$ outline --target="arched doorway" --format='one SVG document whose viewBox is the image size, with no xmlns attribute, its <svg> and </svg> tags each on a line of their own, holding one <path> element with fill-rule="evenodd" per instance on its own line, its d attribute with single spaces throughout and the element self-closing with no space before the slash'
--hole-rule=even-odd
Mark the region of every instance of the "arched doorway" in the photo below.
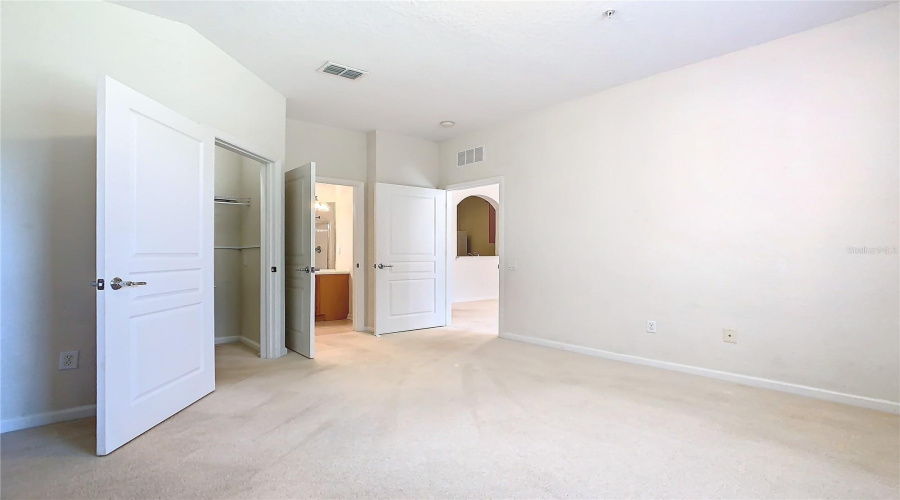
<svg viewBox="0 0 900 500">
<path fill-rule="evenodd" d="M 499 333 L 500 256 L 501 252 L 500 225 L 501 200 L 499 183 L 448 191 L 450 212 L 448 231 L 448 302 L 449 324 L 469 331 L 495 334 Z"/>
</svg>

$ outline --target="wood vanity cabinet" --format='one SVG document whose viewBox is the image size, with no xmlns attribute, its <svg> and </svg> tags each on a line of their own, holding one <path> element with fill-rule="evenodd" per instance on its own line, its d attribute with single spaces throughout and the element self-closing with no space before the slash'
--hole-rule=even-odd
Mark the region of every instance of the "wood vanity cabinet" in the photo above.
<svg viewBox="0 0 900 500">
<path fill-rule="evenodd" d="M 347 319 L 349 312 L 349 295 L 350 289 L 349 274 L 315 274 L 315 321 L 330 321 Z"/>
</svg>

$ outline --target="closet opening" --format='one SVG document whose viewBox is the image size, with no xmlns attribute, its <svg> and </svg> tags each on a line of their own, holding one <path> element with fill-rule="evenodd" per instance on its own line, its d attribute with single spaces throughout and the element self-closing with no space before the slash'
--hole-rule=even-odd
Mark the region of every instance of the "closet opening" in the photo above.
<svg viewBox="0 0 900 500">
<path fill-rule="evenodd" d="M 215 151 L 215 185 L 214 264 L 215 342 L 218 355 L 230 357 L 259 357 L 261 333 L 265 327 L 264 298 L 265 281 L 263 267 L 266 263 L 263 254 L 262 228 L 265 223 L 265 178 L 266 164 L 217 144 Z"/>
</svg>

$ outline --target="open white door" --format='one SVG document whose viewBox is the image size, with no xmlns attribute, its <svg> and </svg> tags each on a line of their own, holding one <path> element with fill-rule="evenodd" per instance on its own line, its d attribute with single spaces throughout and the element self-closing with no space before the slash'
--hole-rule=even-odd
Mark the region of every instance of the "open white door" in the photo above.
<svg viewBox="0 0 900 500">
<path fill-rule="evenodd" d="M 446 209 L 446 192 L 442 190 L 378 183 L 375 190 L 375 334 L 383 334 L 445 325 Z"/>
<path fill-rule="evenodd" d="M 97 207 L 97 454 L 106 455 L 214 390 L 213 257 L 213 176 L 214 132 L 107 77 L 100 85 L 98 102 Z"/>
<path fill-rule="evenodd" d="M 315 213 L 314 209 L 315 191 L 315 162 L 285 172 L 285 308 L 285 344 L 287 348 L 309 358 L 315 358 L 314 310 L 315 306 L 314 251 Z"/>
</svg>

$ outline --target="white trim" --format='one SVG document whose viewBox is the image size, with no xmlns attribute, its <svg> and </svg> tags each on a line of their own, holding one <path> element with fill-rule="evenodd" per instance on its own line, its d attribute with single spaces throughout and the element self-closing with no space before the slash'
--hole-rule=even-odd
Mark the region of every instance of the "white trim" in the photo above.
<svg viewBox="0 0 900 500">
<path fill-rule="evenodd" d="M 260 343 L 243 336 L 239 336 L 237 340 L 241 343 L 259 351 L 260 347 Z"/>
<path fill-rule="evenodd" d="M 351 278 L 353 282 L 353 295 L 352 308 L 354 313 L 347 318 L 352 320 L 355 331 L 365 331 L 365 310 L 366 306 L 365 289 L 366 262 L 365 257 L 365 182 L 320 176 L 316 176 L 316 183 L 348 186 L 353 188 L 353 246 L 354 266 L 351 270 Z"/>
<path fill-rule="evenodd" d="M 239 336 L 228 336 L 224 337 L 215 337 L 215 342 L 214 340 L 215 345 L 220 345 L 230 343 L 238 342 L 241 337 Z"/>
<path fill-rule="evenodd" d="M 900 415 L 900 402 L 886 400 L 844 393 L 802 385 L 722 371 L 628 355 L 555 341 L 508 333 L 501 333 L 500 338 L 546 347 L 613 360 L 707 377 L 743 385 L 767 389 L 860 407 L 883 411 Z"/>
<path fill-rule="evenodd" d="M 51 424 L 67 421 L 91 417 L 96 416 L 96 405 L 93 404 L 60 410 L 41 413 L 15 418 L 4 420 L 0 423 L 0 433 L 4 433 Z"/>
<path fill-rule="evenodd" d="M 505 259 L 506 248 L 505 241 L 505 227 L 506 209 L 504 205 L 497 208 L 497 225 L 496 252 L 499 259 L 498 325 L 498 332 L 503 332 L 504 326 L 504 315 L 505 277 L 506 272 Z M 446 185 L 442 188 L 448 192 L 497 184 L 499 185 L 499 194 L 500 200 L 495 200 L 501 205 L 506 203 L 504 176 L 497 176 L 488 178 Z M 447 248 L 447 261 L 445 281 L 446 319 L 445 324 L 448 326 L 452 324 L 452 269 L 455 264 L 456 248 L 449 248 L 449 242 Z M 453 230 L 452 241 L 455 241 L 455 224 L 451 227 L 451 215 L 455 216 L 455 207 L 450 206 L 451 197 L 447 196 L 447 242 L 451 241 L 450 231 Z"/>
</svg>

